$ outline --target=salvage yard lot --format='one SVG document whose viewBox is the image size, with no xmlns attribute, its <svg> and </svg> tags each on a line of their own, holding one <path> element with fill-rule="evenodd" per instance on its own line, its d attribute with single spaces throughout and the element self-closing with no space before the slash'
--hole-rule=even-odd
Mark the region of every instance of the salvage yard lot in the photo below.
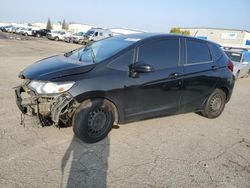
<svg viewBox="0 0 250 188">
<path fill-rule="evenodd" d="M 119 129 L 113 129 L 107 138 L 100 142 L 93 144 L 87 144 L 74 137 L 71 127 L 58 129 L 54 127 L 37 128 L 36 120 L 28 117 L 25 120 L 25 127 L 20 125 L 20 113 L 16 107 L 13 88 L 19 84 L 21 80 L 17 76 L 22 69 L 39 59 L 69 51 L 81 47 L 78 45 L 51 41 L 43 39 L 24 40 L 11 40 L 0 37 L 0 83 L 1 88 L 0 109 L 0 187 L 107 187 L 200 187 L 249 187 L 250 183 L 250 78 L 237 81 L 231 101 L 227 105 L 223 114 L 218 118 L 214 120 L 207 119 L 193 113 L 159 118 L 121 125 Z"/>
</svg>

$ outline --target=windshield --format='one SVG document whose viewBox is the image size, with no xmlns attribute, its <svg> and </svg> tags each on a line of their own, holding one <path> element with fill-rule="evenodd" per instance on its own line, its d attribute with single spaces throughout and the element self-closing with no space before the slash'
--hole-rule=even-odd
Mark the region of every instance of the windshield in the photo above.
<svg viewBox="0 0 250 188">
<path fill-rule="evenodd" d="M 242 54 L 240 53 L 238 53 L 226 51 L 225 52 L 229 58 L 233 61 L 237 62 L 241 62 L 241 60 Z"/>
<path fill-rule="evenodd" d="M 58 31 L 53 31 L 50 33 L 60 34 L 62 32 Z"/>
<path fill-rule="evenodd" d="M 123 49 L 133 44 L 136 41 L 127 40 L 123 37 L 112 37 L 114 38 L 110 38 L 96 42 L 89 46 L 84 47 L 86 48 L 81 48 L 77 50 L 66 53 L 65 56 L 66 57 L 83 62 L 94 63 L 98 63 L 114 55 Z"/>
<path fill-rule="evenodd" d="M 85 35 L 89 37 L 89 36 L 93 35 L 94 31 L 95 30 L 90 30 L 86 32 Z"/>
<path fill-rule="evenodd" d="M 74 34 L 77 36 L 83 36 L 85 34 L 83 32 L 79 32 L 79 33 Z"/>
</svg>

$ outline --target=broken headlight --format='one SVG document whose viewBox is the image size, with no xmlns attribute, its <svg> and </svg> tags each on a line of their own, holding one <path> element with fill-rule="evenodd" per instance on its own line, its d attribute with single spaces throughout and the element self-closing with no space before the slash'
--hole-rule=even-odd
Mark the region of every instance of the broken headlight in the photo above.
<svg viewBox="0 0 250 188">
<path fill-rule="evenodd" d="M 39 94 L 56 94 L 65 92 L 69 90 L 75 83 L 76 82 L 51 82 L 35 81 L 31 81 L 28 86 L 29 86 L 30 90 L 31 89 Z"/>
</svg>

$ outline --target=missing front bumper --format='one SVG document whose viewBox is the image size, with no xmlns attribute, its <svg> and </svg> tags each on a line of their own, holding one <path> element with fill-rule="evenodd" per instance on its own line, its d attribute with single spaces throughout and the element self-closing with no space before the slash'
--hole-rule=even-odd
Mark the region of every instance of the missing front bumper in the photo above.
<svg viewBox="0 0 250 188">
<path fill-rule="evenodd" d="M 72 116 L 74 109 L 75 103 L 72 96 L 68 93 L 64 93 L 59 95 L 51 96 L 39 96 L 25 87 L 23 86 L 19 86 L 15 88 L 16 103 L 18 107 L 22 114 L 33 116 L 37 116 L 42 126 L 47 126 L 53 124 L 57 126 L 59 126 L 59 122 L 61 122 L 65 124 L 72 118 Z M 26 95 L 26 98 L 23 97 L 23 95 Z"/>
</svg>

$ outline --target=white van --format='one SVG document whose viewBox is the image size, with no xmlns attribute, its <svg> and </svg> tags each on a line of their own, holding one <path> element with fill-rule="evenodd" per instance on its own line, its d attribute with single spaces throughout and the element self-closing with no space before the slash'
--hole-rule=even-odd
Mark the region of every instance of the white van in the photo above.
<svg viewBox="0 0 250 188">
<path fill-rule="evenodd" d="M 100 28 L 93 28 L 89 30 L 85 33 L 85 39 L 81 42 L 85 44 L 91 42 L 97 41 L 105 38 L 112 37 L 113 35 L 114 34 L 110 31 Z"/>
</svg>

